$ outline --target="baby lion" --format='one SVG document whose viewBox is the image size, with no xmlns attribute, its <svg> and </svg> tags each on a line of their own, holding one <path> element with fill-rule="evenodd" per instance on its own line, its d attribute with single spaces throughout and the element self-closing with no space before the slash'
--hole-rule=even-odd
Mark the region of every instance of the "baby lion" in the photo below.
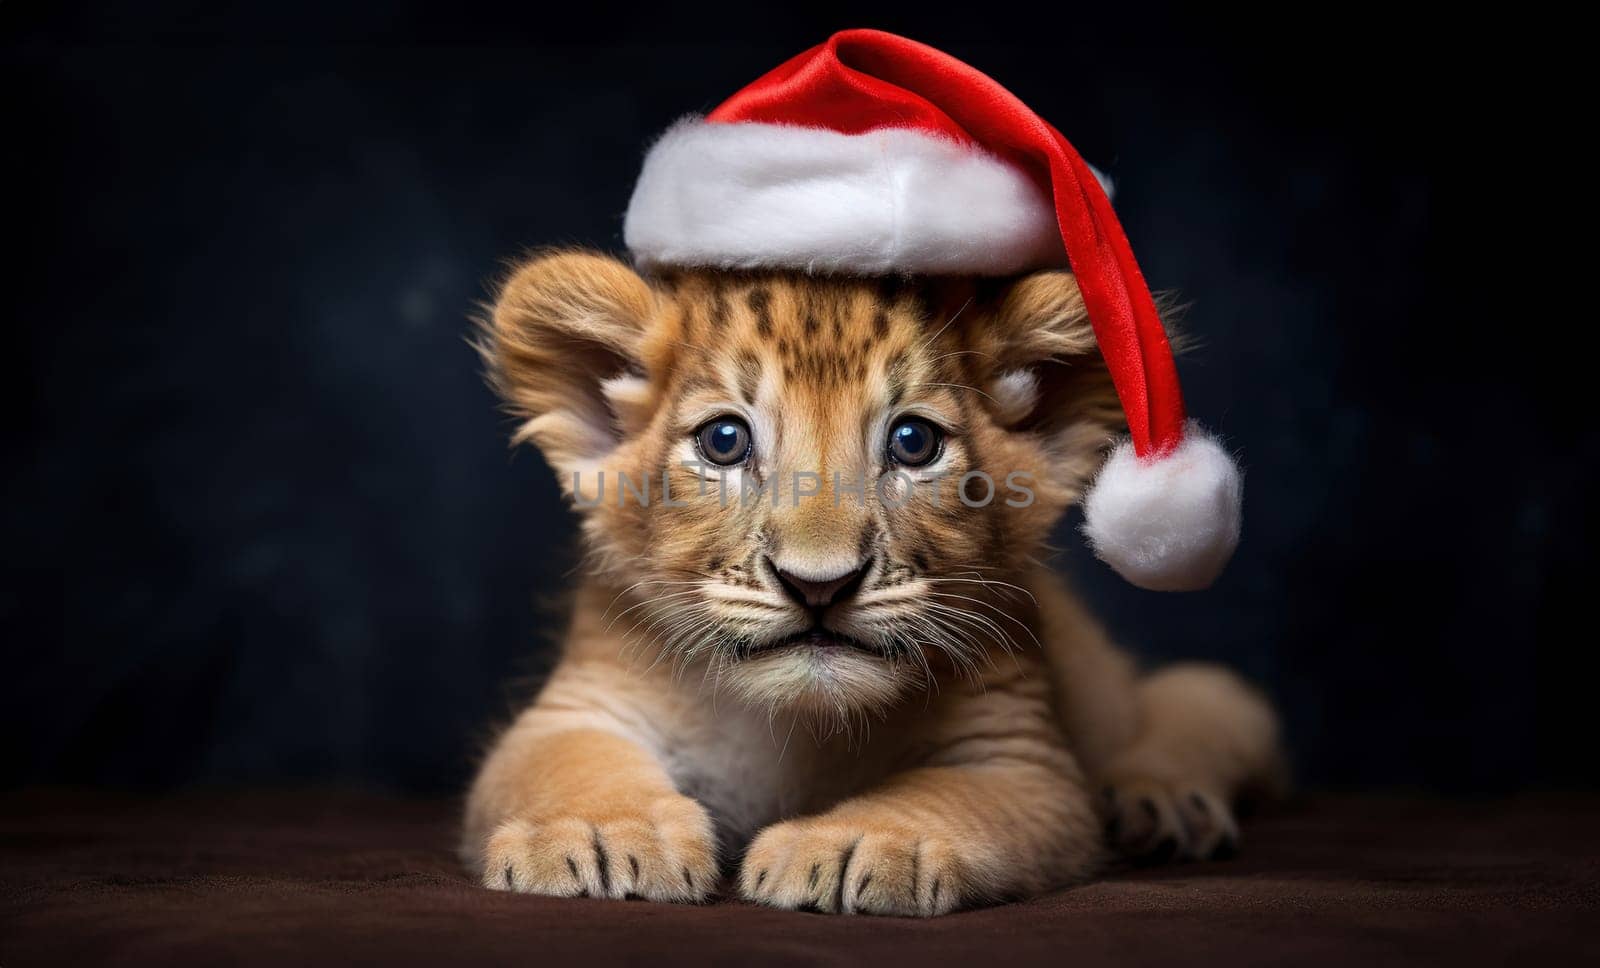
<svg viewBox="0 0 1600 968">
<path fill-rule="evenodd" d="M 536 700 L 499 739 L 471 790 L 464 851 L 486 886 L 523 892 L 699 901 L 716 887 L 722 861 L 738 862 L 737 892 L 763 904 L 828 911 L 931 915 L 987 900 L 1031 894 L 1089 875 L 1105 859 L 1104 840 L 1126 854 L 1209 858 L 1237 846 L 1233 799 L 1272 778 L 1277 758 L 1273 711 L 1225 670 L 1191 664 L 1141 676 L 1038 557 L 1045 536 L 1097 467 L 1122 417 L 1072 274 L 1046 270 L 1010 283 L 880 282 L 789 273 L 682 272 L 649 281 L 602 255 L 566 252 L 533 257 L 504 284 L 482 345 L 496 386 L 580 505 L 592 569 L 579 588 L 561 662 Z"/>
<path fill-rule="evenodd" d="M 1239 538 L 1240 475 L 1219 443 L 1186 417 L 1165 330 L 1099 177 L 1062 136 L 992 80 L 945 54 L 888 33 L 846 30 L 761 77 L 702 119 L 684 119 L 650 149 L 623 227 L 637 269 L 605 255 L 559 250 L 520 263 L 501 288 L 479 342 L 493 382 L 519 425 L 514 439 L 538 445 L 581 514 L 588 559 L 558 665 L 532 705 L 498 738 L 473 785 L 466 809 L 463 855 L 487 887 L 532 893 L 699 902 L 718 888 L 725 867 L 739 896 L 771 906 L 849 913 L 932 915 L 1081 880 L 1112 856 L 1208 858 L 1237 847 L 1236 801 L 1280 782 L 1276 723 L 1270 705 L 1226 670 L 1191 664 L 1142 675 L 1040 560 L 1047 537 L 1069 504 L 1081 501 L 1095 553 L 1132 582 L 1160 591 L 1203 588 L 1221 571 Z"/>
</svg>

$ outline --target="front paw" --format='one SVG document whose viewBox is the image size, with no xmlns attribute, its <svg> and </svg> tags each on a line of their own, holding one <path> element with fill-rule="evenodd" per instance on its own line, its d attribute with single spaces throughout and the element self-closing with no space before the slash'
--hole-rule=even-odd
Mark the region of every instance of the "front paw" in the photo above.
<svg viewBox="0 0 1600 968">
<path fill-rule="evenodd" d="M 960 905 L 967 890 L 962 865 L 944 839 L 886 825 L 857 821 L 814 818 L 779 823 L 762 831 L 747 851 L 740 873 L 740 891 L 746 899 L 776 907 L 830 912 L 914 916 L 931 916 L 947 913 Z"/>
<path fill-rule="evenodd" d="M 1121 775 L 1108 781 L 1102 792 L 1102 807 L 1106 820 L 1106 836 L 1112 847 L 1124 856 L 1141 863 L 1161 863 L 1171 860 L 1221 860 L 1236 854 L 1240 841 L 1239 826 L 1226 799 L 1195 784 L 1175 783 L 1137 775 Z"/>
<path fill-rule="evenodd" d="M 489 838 L 484 849 L 483 883 L 488 888 L 554 896 L 637 897 L 660 901 L 693 902 L 704 900 L 715 884 L 717 867 L 710 816 L 697 802 L 683 796 L 669 795 L 650 801 L 633 810 L 600 809 L 544 818 L 514 819 L 502 823 Z"/>
</svg>

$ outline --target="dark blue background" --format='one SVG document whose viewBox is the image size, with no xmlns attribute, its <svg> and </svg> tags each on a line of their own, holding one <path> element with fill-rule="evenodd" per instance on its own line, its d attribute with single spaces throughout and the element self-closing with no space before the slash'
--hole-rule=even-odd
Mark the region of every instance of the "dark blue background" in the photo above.
<svg viewBox="0 0 1600 968">
<path fill-rule="evenodd" d="M 1065 523 L 1058 556 L 1123 640 L 1144 656 L 1221 658 L 1265 684 L 1282 706 L 1302 775 L 1309 783 L 1476 791 L 1595 782 L 1586 736 L 1588 685 L 1569 666 L 1590 639 L 1568 625 L 1586 588 L 1597 436 L 1561 406 L 1552 366 L 1507 348 L 1506 332 L 1528 323 L 1491 308 L 1500 278 L 1482 259 L 1479 213 L 1454 209 L 1464 126 L 1496 127 L 1496 106 L 1475 87 L 1476 67 L 1418 57 L 1431 34 L 1365 30 L 1338 11 L 1299 10 L 1293 24 L 1141 10 L 951 16 L 745 10 L 699 21 L 677 6 L 634 15 L 607 6 L 588 23 L 467 4 L 276 5 L 66 4 L 0 8 L 9 229 L 3 305 L 12 351 L 5 402 L 3 726 L 7 783 L 70 782 L 155 786 L 201 782 L 363 782 L 444 791 L 464 783 L 476 745 L 546 660 L 573 558 L 574 527 L 539 456 L 505 449 L 505 428 L 464 341 L 468 316 L 504 260 L 527 247 L 572 242 L 620 250 L 620 218 L 647 141 L 683 112 L 701 110 L 839 26 L 880 25 L 937 45 L 996 76 L 1065 132 L 1119 183 L 1118 206 L 1150 281 L 1192 302 L 1185 326 L 1203 345 L 1182 365 L 1191 407 L 1241 450 L 1248 472 L 1245 542 L 1227 576 L 1207 595 L 1165 596 L 1131 589 L 1093 561 Z"/>
</svg>

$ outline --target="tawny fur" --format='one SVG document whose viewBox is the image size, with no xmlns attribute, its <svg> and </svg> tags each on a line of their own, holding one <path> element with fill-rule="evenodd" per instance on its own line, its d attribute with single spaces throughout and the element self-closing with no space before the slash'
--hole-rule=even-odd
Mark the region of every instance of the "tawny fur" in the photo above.
<svg viewBox="0 0 1600 968">
<path fill-rule="evenodd" d="M 559 664 L 535 701 L 498 739 L 473 785 L 467 806 L 462 854 L 488 887 L 525 892 L 696 901 L 715 891 L 725 870 L 741 896 L 780 907 L 919 916 L 1042 891 L 1090 876 L 1111 855 L 1209 857 L 1237 846 L 1236 799 L 1281 782 L 1275 716 L 1265 700 L 1224 669 L 1193 664 L 1142 675 L 1039 559 L 1044 538 L 1102 461 L 1122 417 L 1071 274 L 1048 271 L 1012 281 L 842 279 L 791 273 L 686 272 L 648 280 L 605 255 L 559 251 L 527 259 L 504 284 L 480 342 L 493 382 L 518 420 L 516 439 L 539 445 L 581 511 L 589 557 Z M 813 621 L 782 594 L 771 569 L 830 575 L 867 564 L 860 592 L 827 612 L 827 623 L 866 647 L 761 649 Z M 876 499 L 870 485 L 887 468 L 883 440 L 893 420 L 912 413 L 950 431 L 941 458 Z M 732 414 L 748 421 L 755 443 L 750 461 L 719 476 L 692 466 L 694 430 L 708 419 Z M 955 490 L 967 470 L 986 470 L 1002 489 L 984 507 L 966 507 Z M 1019 471 L 1035 497 L 1026 507 L 1002 482 Z M 814 491 L 795 501 L 793 470 L 815 472 Z M 642 507 L 635 491 L 648 479 L 651 499 Z"/>
</svg>

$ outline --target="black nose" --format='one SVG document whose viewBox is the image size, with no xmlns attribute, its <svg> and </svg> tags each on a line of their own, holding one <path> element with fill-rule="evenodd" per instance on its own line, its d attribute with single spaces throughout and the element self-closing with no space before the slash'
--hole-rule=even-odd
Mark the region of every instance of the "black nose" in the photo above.
<svg viewBox="0 0 1600 968">
<path fill-rule="evenodd" d="M 834 603 L 848 599 L 858 592 L 871 561 L 869 561 L 850 571 L 833 578 L 819 581 L 801 578 L 780 568 L 769 560 L 769 564 L 787 595 L 798 604 L 813 610 L 825 608 Z"/>
</svg>

